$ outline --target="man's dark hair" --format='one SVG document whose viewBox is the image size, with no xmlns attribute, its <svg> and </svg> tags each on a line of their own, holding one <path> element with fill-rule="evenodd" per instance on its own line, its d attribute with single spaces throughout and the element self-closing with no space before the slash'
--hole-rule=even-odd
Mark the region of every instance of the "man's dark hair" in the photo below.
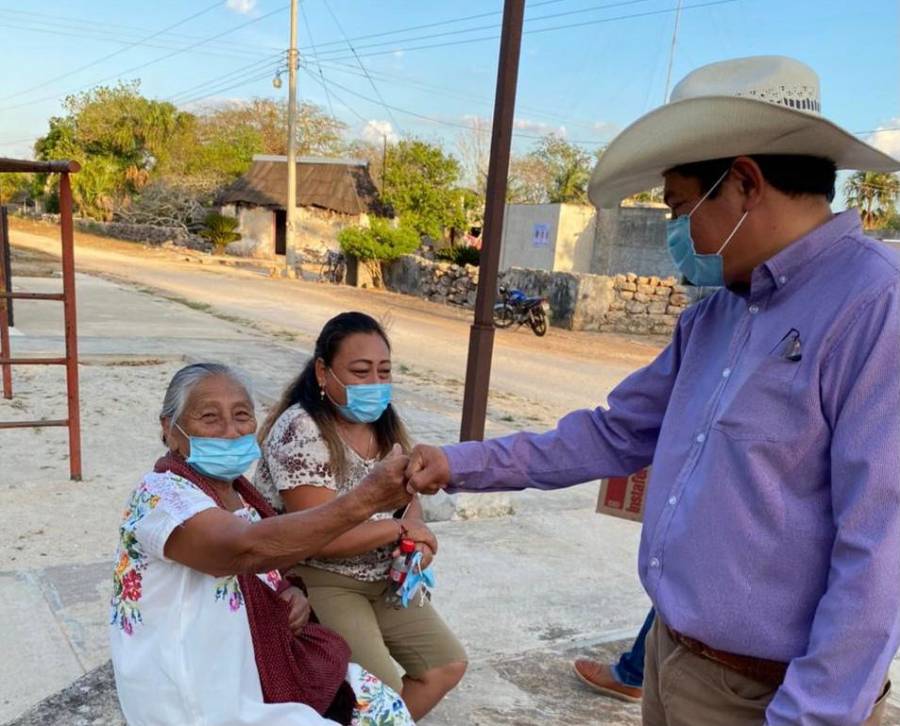
<svg viewBox="0 0 900 726">
<path fill-rule="evenodd" d="M 830 203 L 835 195 L 836 165 L 832 160 L 819 157 L 803 155 L 747 155 L 758 164 L 766 181 L 779 191 L 792 197 L 804 195 L 824 195 Z M 737 157 L 732 157 L 684 164 L 674 167 L 668 171 L 699 180 L 702 194 L 708 192 L 722 175 L 731 167 Z M 710 196 L 714 198 L 722 187 L 717 187 Z"/>
</svg>

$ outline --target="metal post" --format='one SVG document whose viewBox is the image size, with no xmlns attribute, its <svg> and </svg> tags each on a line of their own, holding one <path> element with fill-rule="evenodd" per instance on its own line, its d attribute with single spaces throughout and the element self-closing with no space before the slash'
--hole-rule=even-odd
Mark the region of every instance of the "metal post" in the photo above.
<svg viewBox="0 0 900 726">
<path fill-rule="evenodd" d="M 11 268 L 8 256 L 10 252 L 8 241 L 8 227 L 5 207 L 0 207 L 0 359 L 8 359 L 12 357 L 9 330 L 11 314 L 12 300 L 2 295 L 12 291 L 11 277 L 9 272 Z M 12 368 L 10 364 L 0 362 L 0 375 L 2 375 L 2 386 L 4 398 L 11 399 L 13 394 L 12 389 Z"/>
<path fill-rule="evenodd" d="M 285 257 L 285 274 L 292 279 L 296 274 L 296 159 L 297 92 L 297 62 L 298 58 L 297 41 L 297 0 L 291 0 L 290 23 L 290 47 L 288 53 L 289 96 L 288 105 L 287 185 Z"/>
<path fill-rule="evenodd" d="M 77 481 L 82 479 L 79 396 L 76 306 L 75 294 L 73 214 L 72 196 L 69 173 L 61 173 L 59 191 L 62 252 L 62 266 L 66 361 L 70 471 L 70 478 Z"/>
<path fill-rule="evenodd" d="M 484 433 L 494 336 L 493 309 L 499 263 L 509 163 L 525 0 L 505 0 L 492 131 L 491 148 L 487 182 L 484 225 L 474 323 L 471 327 L 460 440 L 481 440 Z"/>
<path fill-rule="evenodd" d="M 0 245 L 5 246 L 2 252 L 5 263 L 5 280 L 10 292 L 12 288 L 11 245 L 9 234 L 8 216 L 9 212 L 8 207 L 0 206 Z M 9 327 L 15 327 L 14 314 L 14 308 L 12 299 L 9 299 L 7 309 Z"/>
</svg>

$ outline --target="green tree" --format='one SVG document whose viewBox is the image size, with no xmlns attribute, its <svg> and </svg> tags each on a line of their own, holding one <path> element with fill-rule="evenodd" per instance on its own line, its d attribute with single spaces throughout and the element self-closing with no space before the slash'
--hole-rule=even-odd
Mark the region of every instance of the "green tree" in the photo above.
<svg viewBox="0 0 900 726">
<path fill-rule="evenodd" d="M 900 194 L 900 178 L 897 174 L 859 171 L 849 177 L 844 186 L 846 197 L 847 206 L 858 208 L 865 228 L 869 229 L 877 227 L 884 221 L 890 218 L 896 211 L 896 204 Z"/>
<path fill-rule="evenodd" d="M 22 197 L 30 197 L 34 183 L 32 174 L 16 173 L 0 173 L 0 205 L 4 205 L 14 201 L 18 202 Z"/>
<path fill-rule="evenodd" d="M 434 239 L 442 239 L 445 230 L 453 228 L 460 229 L 465 225 L 465 210 L 457 186 L 460 175 L 460 166 L 456 159 L 446 153 L 439 147 L 420 140 L 403 140 L 387 149 L 386 168 L 383 175 L 382 199 L 400 216 L 404 223 L 417 231 Z"/>
<path fill-rule="evenodd" d="M 388 219 L 375 217 L 370 220 L 370 227 L 354 226 L 345 228 L 337 236 L 342 251 L 346 256 L 354 257 L 368 267 L 377 286 L 381 286 L 383 277 L 381 269 L 382 263 L 390 262 L 417 249 L 420 243 L 420 236 L 415 230 L 403 224 L 396 226 Z"/>
<path fill-rule="evenodd" d="M 590 176 L 593 161 L 591 155 L 579 147 L 554 134 L 549 134 L 539 141 L 537 147 L 530 155 L 546 167 L 549 177 L 549 185 L 546 192 L 551 203 L 565 203 L 570 202 L 587 203 L 587 186 Z"/>
<path fill-rule="evenodd" d="M 83 93 L 67 97 L 63 104 L 66 115 L 49 119 L 49 132 L 35 143 L 35 157 L 42 160 L 72 159 L 82 164 L 82 170 L 72 180 L 74 202 L 82 214 L 101 219 L 110 219 L 115 206 L 123 199 L 139 191 L 147 182 L 154 168 L 168 160 L 170 139 L 177 137 L 190 127 L 192 117 L 176 109 L 173 104 L 145 99 L 139 92 L 139 83 L 135 81 L 111 87 L 101 86 Z M 45 176 L 39 179 L 48 197 L 55 198 L 57 179 Z"/>
<path fill-rule="evenodd" d="M 568 142 L 559 135 L 549 134 L 540 140 L 532 151 L 523 156 L 514 157 L 511 162 L 507 188 L 507 198 L 508 202 L 533 204 L 548 203 L 587 203 L 587 188 L 594 162 L 601 152 L 592 155 L 576 145 Z"/>
</svg>

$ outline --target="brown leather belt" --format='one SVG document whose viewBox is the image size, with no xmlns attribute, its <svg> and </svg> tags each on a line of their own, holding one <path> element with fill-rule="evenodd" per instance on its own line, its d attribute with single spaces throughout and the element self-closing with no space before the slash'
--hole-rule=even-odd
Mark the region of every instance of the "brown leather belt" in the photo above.
<svg viewBox="0 0 900 726">
<path fill-rule="evenodd" d="M 697 640 L 682 634 L 666 626 L 667 632 L 673 641 L 695 655 L 718 664 L 758 682 L 777 688 L 783 683 L 788 665 L 787 663 L 731 653 L 715 649 Z"/>
</svg>

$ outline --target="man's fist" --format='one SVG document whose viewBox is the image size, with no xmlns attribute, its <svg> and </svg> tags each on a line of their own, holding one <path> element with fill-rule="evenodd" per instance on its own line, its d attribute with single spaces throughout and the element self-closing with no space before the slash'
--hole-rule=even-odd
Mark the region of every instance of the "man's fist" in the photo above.
<svg viewBox="0 0 900 726">
<path fill-rule="evenodd" d="M 447 486 L 450 481 L 450 470 L 447 458 L 442 449 L 438 447 L 425 445 L 417 445 L 411 452 L 405 474 L 407 481 L 407 488 L 410 494 L 416 493 L 433 494 Z"/>
</svg>

